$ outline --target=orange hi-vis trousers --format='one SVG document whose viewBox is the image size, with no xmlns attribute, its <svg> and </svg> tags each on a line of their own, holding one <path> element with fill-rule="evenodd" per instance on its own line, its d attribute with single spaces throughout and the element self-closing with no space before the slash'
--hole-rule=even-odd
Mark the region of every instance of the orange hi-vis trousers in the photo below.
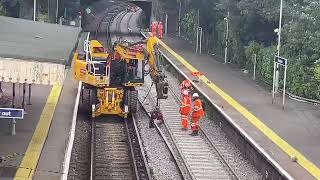
<svg viewBox="0 0 320 180">
<path fill-rule="evenodd" d="M 194 116 L 192 117 L 191 130 L 194 131 L 198 131 L 199 129 L 199 121 L 201 117 L 199 116 Z"/>
<path fill-rule="evenodd" d="M 181 112 L 181 118 L 182 128 L 187 129 L 188 127 L 188 117 L 189 113 L 183 114 Z"/>
<path fill-rule="evenodd" d="M 196 99 L 194 102 L 194 104 L 192 114 L 192 122 L 191 127 L 192 131 L 198 131 L 199 129 L 199 121 L 205 114 L 205 113 L 202 106 L 202 101 L 200 99 Z"/>
<path fill-rule="evenodd" d="M 159 25 L 161 26 L 158 26 L 159 36 L 160 39 L 164 38 L 163 37 L 163 26 Z"/>
<path fill-rule="evenodd" d="M 188 127 L 188 117 L 191 110 L 191 100 L 190 96 L 183 96 L 182 103 L 181 107 L 180 108 L 181 118 L 182 128 L 187 129 Z"/>
</svg>

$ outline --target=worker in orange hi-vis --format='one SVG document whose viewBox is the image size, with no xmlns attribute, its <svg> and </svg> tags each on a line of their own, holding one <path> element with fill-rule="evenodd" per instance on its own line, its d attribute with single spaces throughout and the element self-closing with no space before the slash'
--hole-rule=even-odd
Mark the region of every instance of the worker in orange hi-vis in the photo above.
<svg viewBox="0 0 320 180">
<path fill-rule="evenodd" d="M 182 81 L 181 85 L 180 86 L 181 95 L 183 96 L 184 90 L 187 90 L 189 92 L 189 96 L 191 96 L 191 93 L 192 89 L 193 89 L 190 81 L 186 79 L 187 80 Z"/>
<path fill-rule="evenodd" d="M 152 28 L 151 26 L 152 30 L 152 36 L 157 36 L 157 26 L 158 26 L 156 21 L 153 21 L 152 24 Z"/>
<path fill-rule="evenodd" d="M 205 114 L 203 107 L 202 102 L 199 97 L 198 93 L 194 93 L 192 96 L 193 101 L 192 116 L 192 120 L 191 127 L 192 131 L 191 135 L 193 136 L 197 136 L 198 135 L 199 127 L 199 121 Z"/>
<path fill-rule="evenodd" d="M 158 24 L 158 28 L 159 38 L 162 39 L 163 37 L 163 35 L 164 31 L 163 33 L 164 29 L 162 22 L 160 21 Z"/>
<path fill-rule="evenodd" d="M 189 114 L 191 110 L 191 98 L 189 93 L 185 88 L 184 91 L 182 93 L 182 103 L 180 107 L 181 120 L 182 126 L 182 130 L 187 130 L 188 126 L 188 120 Z"/>
</svg>

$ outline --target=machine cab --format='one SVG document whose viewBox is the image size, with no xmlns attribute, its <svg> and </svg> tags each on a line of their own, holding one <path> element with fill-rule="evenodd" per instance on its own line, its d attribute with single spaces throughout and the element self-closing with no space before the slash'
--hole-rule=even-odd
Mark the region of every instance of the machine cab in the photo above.
<svg viewBox="0 0 320 180">
<path fill-rule="evenodd" d="M 96 40 L 93 40 L 89 41 L 85 41 L 84 46 L 84 52 L 76 53 L 75 54 L 73 60 L 74 58 L 74 73 L 75 79 L 79 80 L 85 83 L 89 84 L 93 86 L 102 86 L 109 85 L 110 73 L 110 61 L 109 55 L 105 50 L 101 43 Z"/>
<path fill-rule="evenodd" d="M 133 59 L 126 63 L 126 65 L 124 77 L 124 82 L 125 86 L 138 86 L 143 85 L 144 81 L 144 62 L 143 60 Z"/>
</svg>

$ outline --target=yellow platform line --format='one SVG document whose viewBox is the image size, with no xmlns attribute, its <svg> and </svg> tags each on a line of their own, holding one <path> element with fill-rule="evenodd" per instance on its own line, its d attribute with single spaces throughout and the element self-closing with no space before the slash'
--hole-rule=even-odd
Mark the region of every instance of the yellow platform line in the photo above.
<svg viewBox="0 0 320 180">
<path fill-rule="evenodd" d="M 297 157 L 297 162 L 311 174 L 316 178 L 320 180 L 320 169 L 310 161 L 303 155 L 297 150 L 284 140 L 271 129 L 260 120 L 247 109 L 240 104 L 234 99 L 220 88 L 211 81 L 205 76 L 201 76 L 201 81 L 205 83 L 207 86 L 218 94 L 226 101 L 238 111 L 257 128 L 267 136 L 271 140 L 277 145 L 286 153 L 291 157 Z M 170 53 L 179 61 L 192 72 L 199 71 L 182 57 L 174 51 L 163 42 L 159 39 L 159 44 L 163 47 Z"/>
<path fill-rule="evenodd" d="M 43 110 L 41 114 L 40 119 L 38 123 L 34 133 L 21 163 L 15 175 L 15 180 L 30 179 L 32 179 L 38 163 L 41 153 L 43 147 L 49 131 L 50 126 L 52 121 L 56 106 L 58 102 L 60 94 L 62 87 L 61 85 L 54 85 L 51 91 Z"/>
</svg>

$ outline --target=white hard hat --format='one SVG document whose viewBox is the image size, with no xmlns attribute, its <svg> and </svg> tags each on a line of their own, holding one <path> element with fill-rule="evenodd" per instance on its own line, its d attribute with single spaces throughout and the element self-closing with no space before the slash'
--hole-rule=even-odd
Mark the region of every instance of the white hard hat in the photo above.
<svg viewBox="0 0 320 180">
<path fill-rule="evenodd" d="M 199 94 L 197 93 L 195 93 L 191 96 L 194 98 L 198 98 L 199 96 Z"/>
</svg>

